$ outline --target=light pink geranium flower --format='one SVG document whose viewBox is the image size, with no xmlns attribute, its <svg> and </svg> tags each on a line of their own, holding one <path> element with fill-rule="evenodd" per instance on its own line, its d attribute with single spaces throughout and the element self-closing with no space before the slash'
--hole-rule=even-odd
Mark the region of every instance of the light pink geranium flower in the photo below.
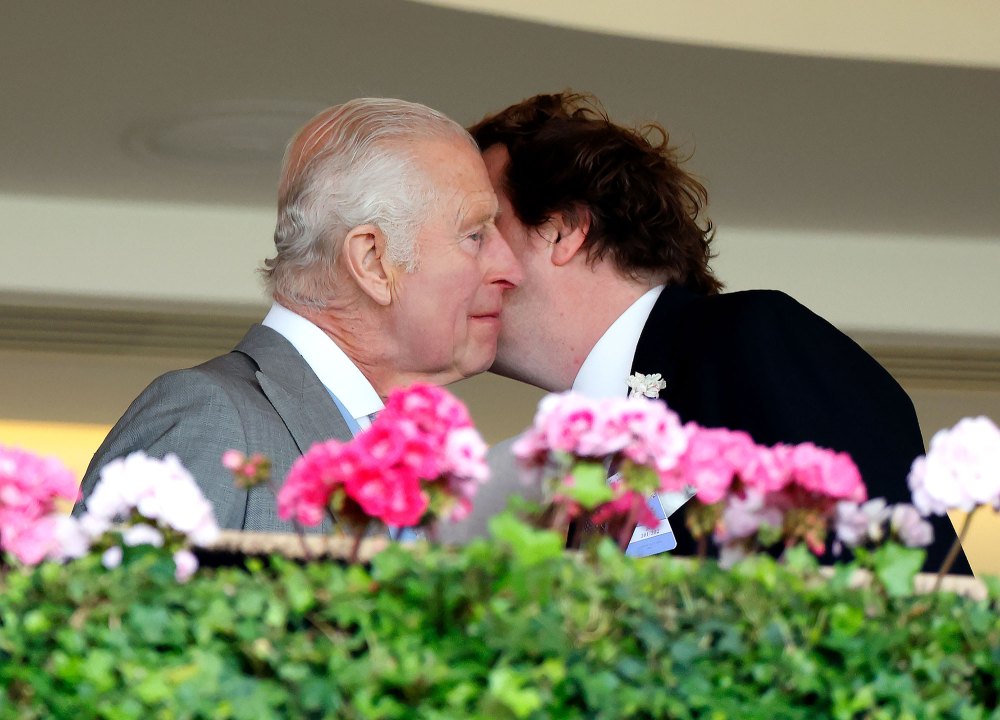
<svg viewBox="0 0 1000 720">
<path fill-rule="evenodd" d="M 87 502 L 87 514 L 97 519 L 92 524 L 95 528 L 111 524 L 118 519 L 125 519 L 135 510 L 144 517 L 185 535 L 196 545 L 209 545 L 217 538 L 219 530 L 212 505 L 204 496 L 198 484 L 174 454 L 167 454 L 162 460 L 151 457 L 140 451 L 112 461 L 102 468 L 99 481 Z"/>
<path fill-rule="evenodd" d="M 756 447 L 749 435 L 740 431 L 732 431 L 720 428 L 696 428 L 690 435 L 687 451 L 680 460 L 678 467 L 679 476 L 695 489 L 697 499 L 704 504 L 709 505 L 722 501 L 729 493 L 735 479 L 752 460 Z"/>
<path fill-rule="evenodd" d="M 91 543 L 91 536 L 76 517 L 61 515 L 57 518 L 54 532 L 55 542 L 48 555 L 49 559 L 60 562 L 83 557 L 89 551 Z"/>
</svg>

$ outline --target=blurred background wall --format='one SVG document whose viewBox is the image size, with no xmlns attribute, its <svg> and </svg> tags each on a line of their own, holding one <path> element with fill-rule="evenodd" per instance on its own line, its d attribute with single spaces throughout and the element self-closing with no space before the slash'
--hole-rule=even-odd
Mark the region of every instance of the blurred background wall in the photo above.
<svg viewBox="0 0 1000 720">
<path fill-rule="evenodd" d="M 719 254 L 714 266 L 730 290 L 771 287 L 786 291 L 857 339 L 899 379 L 915 402 L 926 437 L 970 414 L 1000 418 L 1000 48 L 1000 5 L 982 0 L 963 3 L 819 0 L 573 2 L 346 0 L 172 2 L 152 5 L 106 0 L 82 3 L 0 1 L 0 311 L 0 441 L 58 455 L 81 473 L 108 428 L 153 376 L 196 363 L 230 348 L 268 307 L 254 270 L 270 252 L 276 176 L 284 143 L 314 111 L 359 95 L 389 95 L 425 102 L 466 124 L 531 94 L 568 88 L 596 93 L 618 121 L 661 121 L 709 188 Z M 455 386 L 490 442 L 515 434 L 530 421 L 539 391 L 486 374 Z M 1000 571 L 1000 521 L 983 517 L 968 547 L 976 570 Z"/>
</svg>

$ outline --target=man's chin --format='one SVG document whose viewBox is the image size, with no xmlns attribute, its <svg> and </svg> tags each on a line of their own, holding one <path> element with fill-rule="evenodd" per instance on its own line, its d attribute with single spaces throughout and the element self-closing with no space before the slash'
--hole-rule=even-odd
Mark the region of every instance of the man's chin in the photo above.
<svg viewBox="0 0 1000 720">
<path fill-rule="evenodd" d="M 519 372 L 515 363 L 514 363 L 502 353 L 498 352 L 497 356 L 490 367 L 488 369 L 490 373 L 507 378 L 524 381 L 523 374 Z"/>
</svg>

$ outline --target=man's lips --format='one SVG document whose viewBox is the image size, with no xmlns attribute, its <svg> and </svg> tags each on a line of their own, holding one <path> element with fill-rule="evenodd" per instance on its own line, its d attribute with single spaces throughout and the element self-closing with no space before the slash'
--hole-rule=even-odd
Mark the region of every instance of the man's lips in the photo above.
<svg viewBox="0 0 1000 720">
<path fill-rule="evenodd" d="M 486 325 L 487 326 L 498 332 L 500 327 L 500 310 L 485 312 L 480 312 L 470 315 L 470 319 Z"/>
<path fill-rule="evenodd" d="M 497 309 L 495 310 L 489 310 L 481 311 L 470 314 L 470 317 L 477 319 L 499 319 L 501 310 Z"/>
</svg>

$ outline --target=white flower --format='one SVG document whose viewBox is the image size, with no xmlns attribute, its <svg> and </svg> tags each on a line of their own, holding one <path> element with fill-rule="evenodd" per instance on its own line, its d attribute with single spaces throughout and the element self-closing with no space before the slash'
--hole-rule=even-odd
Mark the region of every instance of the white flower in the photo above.
<svg viewBox="0 0 1000 720">
<path fill-rule="evenodd" d="M 122 532 L 122 541 L 126 546 L 149 545 L 156 547 L 162 547 L 164 540 L 162 533 L 155 528 L 147 524 L 140 523 L 126 528 Z"/>
<path fill-rule="evenodd" d="M 1000 429 L 986 417 L 964 418 L 952 428 L 939 431 L 933 436 L 928 453 L 914 461 L 909 477 L 914 504 L 923 515 L 944 514 L 952 508 L 970 512 L 980 505 L 988 504 L 1000 509 Z"/>
<path fill-rule="evenodd" d="M 192 576 L 199 566 L 198 560 L 194 554 L 188 550 L 180 550 L 174 553 L 173 558 L 175 565 L 175 579 L 180 583 L 184 583 Z"/>
<path fill-rule="evenodd" d="M 102 555 L 102 563 L 106 569 L 111 569 L 116 568 L 122 563 L 123 553 L 121 546 L 115 545 L 108 548 Z"/>
<path fill-rule="evenodd" d="M 726 569 L 730 569 L 747 556 L 748 552 L 741 544 L 735 543 L 727 543 L 720 546 L 718 563 L 721 568 Z"/>
<path fill-rule="evenodd" d="M 102 517 L 88 511 L 79 518 L 79 523 L 80 527 L 87 535 L 92 540 L 99 538 L 112 527 L 112 522 Z"/>
<path fill-rule="evenodd" d="M 198 485 L 174 455 L 169 455 L 163 459 L 170 473 L 170 481 L 158 484 L 153 494 L 143 499 L 138 508 L 140 513 L 185 534 L 196 545 L 208 545 L 217 538 L 219 531 L 211 503 L 205 499 Z"/>
<path fill-rule="evenodd" d="M 729 498 L 722 513 L 718 537 L 723 544 L 729 544 L 733 541 L 753 537 L 765 526 L 778 528 L 782 527 L 783 517 L 781 510 L 766 504 L 764 494 L 748 488 L 742 498 L 735 494 Z"/>
<path fill-rule="evenodd" d="M 143 497 L 151 493 L 158 477 L 160 461 L 149 457 L 141 451 L 111 461 L 101 469 L 100 480 L 87 500 L 87 508 L 89 513 L 110 522 L 127 516 L 139 503 Z"/>
<path fill-rule="evenodd" d="M 90 548 L 90 537 L 78 519 L 71 516 L 60 515 L 56 521 L 55 528 L 55 546 L 49 553 L 50 559 L 61 561 L 83 557 Z"/>
<path fill-rule="evenodd" d="M 870 541 L 877 543 L 882 540 L 884 533 L 884 523 L 889 518 L 891 511 L 883 498 L 875 498 L 861 505 L 853 502 L 845 501 L 837 503 L 836 512 L 835 527 L 838 540 L 849 547 L 857 547 Z"/>
<path fill-rule="evenodd" d="M 917 510 L 913 505 L 905 504 L 899 504 L 893 507 L 890 523 L 891 531 L 906 545 L 910 547 L 926 547 L 933 542 L 934 534 L 932 525 L 922 518 Z"/>
<path fill-rule="evenodd" d="M 102 469 L 101 478 L 87 502 L 88 514 L 85 525 L 92 538 L 103 533 L 115 519 L 127 518 L 135 508 L 143 517 L 185 534 L 192 543 L 199 545 L 209 544 L 217 538 L 219 531 L 211 503 L 206 499 L 194 479 L 175 455 L 169 454 L 161 460 L 149 457 L 141 451 L 113 461 Z"/>
<path fill-rule="evenodd" d="M 652 398 L 657 398 L 660 391 L 666 387 L 666 383 L 662 378 L 661 373 L 646 375 L 639 373 L 635 373 L 627 379 L 627 384 L 630 389 L 629 398 L 640 396 Z"/>
</svg>

